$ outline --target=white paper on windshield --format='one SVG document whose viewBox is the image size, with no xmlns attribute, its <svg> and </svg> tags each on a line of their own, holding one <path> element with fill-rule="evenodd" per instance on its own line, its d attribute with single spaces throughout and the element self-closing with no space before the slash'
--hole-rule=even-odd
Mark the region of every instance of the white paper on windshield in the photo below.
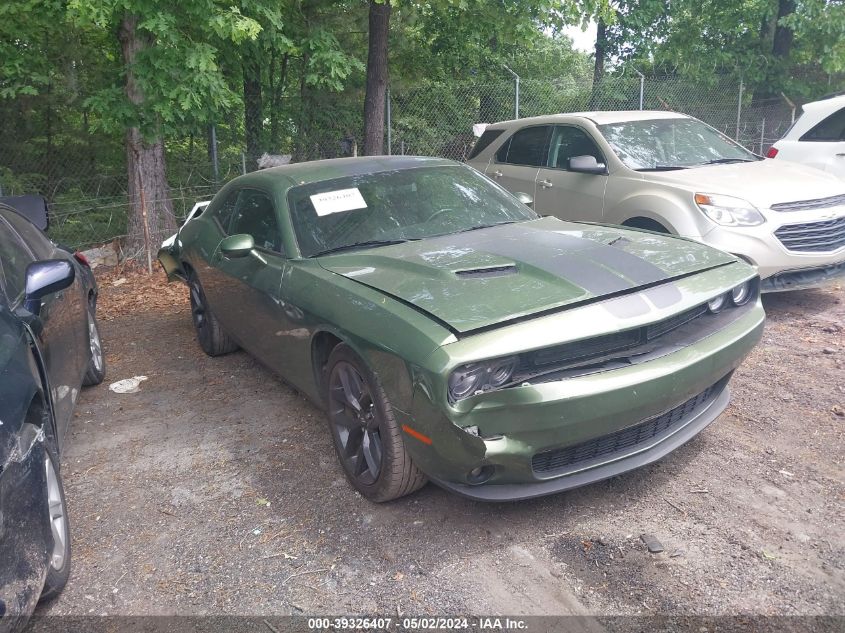
<svg viewBox="0 0 845 633">
<path fill-rule="evenodd" d="M 335 213 L 367 208 L 367 205 L 358 188 L 347 188 L 349 189 L 336 190 L 313 195 L 310 196 L 311 201 L 318 216 L 324 216 Z"/>
</svg>

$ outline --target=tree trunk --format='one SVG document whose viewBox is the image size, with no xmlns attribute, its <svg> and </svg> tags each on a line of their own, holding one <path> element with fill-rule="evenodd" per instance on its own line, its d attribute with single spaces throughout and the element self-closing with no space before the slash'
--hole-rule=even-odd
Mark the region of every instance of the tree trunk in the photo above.
<svg viewBox="0 0 845 633">
<path fill-rule="evenodd" d="M 382 1 L 370 0 L 369 17 L 369 38 L 364 116 L 364 138 L 363 155 L 379 155 L 384 153 L 385 113 L 385 102 L 388 77 L 388 36 L 391 7 L 389 0 Z"/>
<path fill-rule="evenodd" d="M 593 83 L 589 106 L 591 110 L 600 109 L 599 99 L 601 86 L 604 76 L 607 39 L 606 29 L 606 25 L 600 17 L 597 21 L 597 34 L 596 38 L 594 68 Z"/>
<path fill-rule="evenodd" d="M 270 147 L 272 152 L 281 153 L 280 141 L 281 135 L 281 126 L 280 124 L 282 104 L 282 98 L 287 78 L 287 72 L 289 60 L 289 53 L 284 53 L 282 60 L 278 78 L 276 75 L 275 64 L 271 65 L 270 90 L 271 90 L 270 101 Z"/>
<path fill-rule="evenodd" d="M 128 222 L 127 252 L 130 257 L 148 261 L 154 256 L 157 244 L 176 228 L 169 188 L 166 177 L 164 143 L 160 134 L 156 130 L 151 138 L 145 138 L 139 127 L 129 127 L 126 132 L 126 147 L 128 174 L 128 187 L 130 211 Z M 126 68 L 126 81 L 125 88 L 128 100 L 132 105 L 140 108 L 144 102 L 144 96 L 135 79 L 133 66 L 139 52 L 150 45 L 149 37 L 137 31 L 138 17 L 127 13 L 122 20 L 118 35 Z"/>
<path fill-rule="evenodd" d="M 778 0 L 778 7 L 777 22 L 775 27 L 772 50 L 773 55 L 780 60 L 787 59 L 790 55 L 794 34 L 791 27 L 785 26 L 780 23 L 781 19 L 795 12 L 795 0 Z"/>
<path fill-rule="evenodd" d="M 256 162 L 263 150 L 261 143 L 261 136 L 263 117 L 263 106 L 261 76 L 261 66 L 259 57 L 257 53 L 255 44 L 248 42 L 244 47 L 242 62 L 243 78 L 244 121 L 247 158 L 254 168 Z"/>
</svg>

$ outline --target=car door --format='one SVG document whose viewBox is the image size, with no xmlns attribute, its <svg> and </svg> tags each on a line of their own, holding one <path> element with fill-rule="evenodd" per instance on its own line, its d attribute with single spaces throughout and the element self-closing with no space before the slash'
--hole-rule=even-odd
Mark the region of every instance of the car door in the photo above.
<svg viewBox="0 0 845 633">
<path fill-rule="evenodd" d="M 605 158 L 594 141 L 583 129 L 573 125 L 556 125 L 552 131 L 546 165 L 538 171 L 536 188 L 534 209 L 539 213 L 552 215 L 569 220 L 602 221 L 604 197 L 608 179 L 607 174 L 580 173 L 569 170 L 569 160 L 577 156 L 593 155 L 598 163 L 606 164 Z"/>
<path fill-rule="evenodd" d="M 802 162 L 825 170 L 845 180 L 845 107 L 827 117 L 803 135 L 798 144 L 801 148 Z"/>
<path fill-rule="evenodd" d="M 552 127 L 548 125 L 533 125 L 521 129 L 516 132 L 498 149 L 484 173 L 506 189 L 513 193 L 520 192 L 535 196 L 535 183 L 539 169 L 545 163 L 549 137 Z"/>
<path fill-rule="evenodd" d="M 221 282 L 225 298 L 215 310 L 224 328 L 229 332 L 252 354 L 277 372 L 283 373 L 280 364 L 280 346 L 278 340 L 286 316 L 280 297 L 282 278 L 287 265 L 280 228 L 273 200 L 268 193 L 256 189 L 244 188 L 239 191 L 236 208 L 228 230 L 229 235 L 250 234 L 256 243 L 252 255 L 228 258 L 219 251 L 215 255 L 216 267 L 223 275 Z"/>
<path fill-rule="evenodd" d="M 36 336 L 45 365 L 55 412 L 59 443 L 61 443 L 72 414 L 74 404 L 78 395 L 84 369 L 87 364 L 87 330 L 82 319 L 87 317 L 85 306 L 81 304 L 81 281 L 77 278 L 72 286 L 44 298 L 39 315 L 34 317 L 21 308 L 24 296 L 27 266 L 38 259 L 0 213 L 0 266 L 2 270 L 2 282 L 11 307 L 32 329 Z"/>
</svg>

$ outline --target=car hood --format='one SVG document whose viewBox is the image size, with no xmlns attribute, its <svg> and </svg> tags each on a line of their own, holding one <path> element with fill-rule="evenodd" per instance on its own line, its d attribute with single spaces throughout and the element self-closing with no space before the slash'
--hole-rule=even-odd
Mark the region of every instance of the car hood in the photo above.
<svg viewBox="0 0 845 633">
<path fill-rule="evenodd" d="M 522 223 L 504 225 L 395 245 L 320 257 L 319 262 L 325 269 L 371 287 L 424 311 L 456 332 L 463 333 L 598 298 L 630 292 L 644 285 L 652 285 L 734 261 L 731 255 L 693 242 L 656 234 L 595 225 L 570 223 L 549 217 Z"/>
<path fill-rule="evenodd" d="M 706 166 L 666 172 L 643 172 L 647 181 L 676 184 L 695 192 L 729 195 L 746 199 L 760 209 L 769 208 L 772 204 L 830 197 L 845 194 L 845 186 L 837 177 L 817 169 L 794 163 L 766 159 L 750 163 L 736 163 Z"/>
</svg>

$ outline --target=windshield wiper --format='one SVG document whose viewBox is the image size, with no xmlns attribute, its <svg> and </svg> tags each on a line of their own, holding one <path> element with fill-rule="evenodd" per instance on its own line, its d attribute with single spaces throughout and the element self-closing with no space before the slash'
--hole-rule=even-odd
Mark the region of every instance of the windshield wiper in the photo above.
<svg viewBox="0 0 845 633">
<path fill-rule="evenodd" d="M 656 166 L 636 169 L 635 171 L 643 172 L 658 171 L 665 171 L 680 170 L 687 169 L 689 166 L 677 165 L 654 165 Z"/>
<path fill-rule="evenodd" d="M 317 257 L 328 254 L 348 250 L 372 247 L 393 245 L 412 241 L 416 241 L 420 238 L 403 238 L 399 239 L 379 240 L 372 240 L 353 243 L 334 247 L 321 251 L 308 257 Z"/>
<path fill-rule="evenodd" d="M 449 233 L 443 234 L 441 235 L 449 235 L 461 233 L 483 229 L 489 228 L 501 225 L 510 224 L 518 222 L 518 220 L 507 220 L 488 224 L 484 224 L 476 226 L 470 227 Z"/>
<path fill-rule="evenodd" d="M 726 164 L 738 162 L 755 162 L 759 159 L 734 158 L 720 158 L 708 161 L 702 164 L 708 165 L 713 164 Z"/>
</svg>

